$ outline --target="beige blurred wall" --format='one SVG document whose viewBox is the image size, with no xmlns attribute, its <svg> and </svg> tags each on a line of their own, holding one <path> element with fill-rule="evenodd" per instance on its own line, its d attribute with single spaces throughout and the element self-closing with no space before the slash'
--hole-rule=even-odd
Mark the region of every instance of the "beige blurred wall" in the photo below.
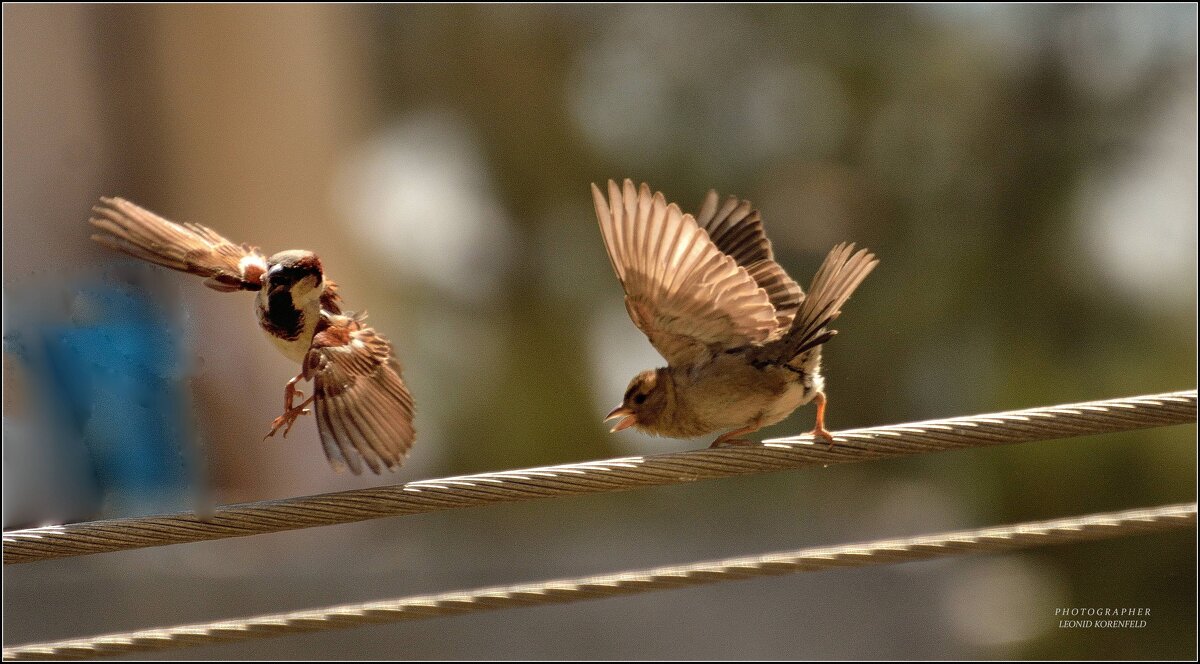
<svg viewBox="0 0 1200 664">
<path fill-rule="evenodd" d="M 3 180 L 4 285 L 6 290 L 42 270 L 56 271 L 56 264 L 69 265 L 92 255 L 85 236 L 74 223 L 86 218 L 88 204 L 108 162 L 99 108 L 98 73 L 91 39 L 93 14 L 81 5 L 4 5 L 3 10 Z"/>
</svg>

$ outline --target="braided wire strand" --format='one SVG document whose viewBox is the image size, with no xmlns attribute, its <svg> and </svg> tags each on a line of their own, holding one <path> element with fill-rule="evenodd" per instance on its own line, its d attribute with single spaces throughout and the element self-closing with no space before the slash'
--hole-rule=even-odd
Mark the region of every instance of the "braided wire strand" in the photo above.
<svg viewBox="0 0 1200 664">
<path fill-rule="evenodd" d="M 3 536 L 4 565 L 140 548 L 235 537 L 506 502 L 575 495 L 612 492 L 702 480 L 877 459 L 930 452 L 1064 438 L 1196 422 L 1196 390 L 1175 392 L 851 430 L 836 433 L 834 447 L 806 436 L 767 440 L 761 445 L 622 458 L 409 482 L 404 484 L 226 506 L 209 515 L 180 514 L 107 520 L 7 531 Z"/>
<path fill-rule="evenodd" d="M 366 624 L 416 620 L 490 610 L 565 603 L 775 575 L 877 565 L 1108 538 L 1194 526 L 1198 506 L 1190 503 L 938 534 L 713 561 L 573 579 L 565 579 L 363 603 L 253 617 L 18 646 L 2 650 L 4 660 L 55 659 L 78 659 L 134 652 L 160 650 L 355 627 Z"/>
</svg>

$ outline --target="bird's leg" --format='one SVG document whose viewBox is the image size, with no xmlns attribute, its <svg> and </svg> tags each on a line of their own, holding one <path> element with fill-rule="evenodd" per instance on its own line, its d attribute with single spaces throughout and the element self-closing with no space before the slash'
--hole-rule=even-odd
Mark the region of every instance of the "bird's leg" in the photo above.
<svg viewBox="0 0 1200 664">
<path fill-rule="evenodd" d="M 814 399 L 817 409 L 815 427 L 809 434 L 814 438 L 821 438 L 827 441 L 832 449 L 834 442 L 834 437 L 825 427 L 825 422 L 824 417 L 827 400 L 824 392 L 818 391 L 815 395 Z"/>
<path fill-rule="evenodd" d="M 731 446 L 748 446 L 756 444 L 751 441 L 736 437 L 751 433 L 761 428 L 760 420 L 756 419 L 746 426 L 742 428 L 733 430 L 721 435 L 711 444 L 710 449 Z"/>
<path fill-rule="evenodd" d="M 285 403 L 284 410 L 289 411 L 293 409 L 294 398 L 303 396 L 303 392 L 295 387 L 296 383 L 303 378 L 303 373 L 295 376 L 286 383 L 285 388 Z"/>
<path fill-rule="evenodd" d="M 295 399 L 303 396 L 303 392 L 294 386 L 303 376 L 303 372 L 289 380 L 285 387 L 285 401 L 284 414 L 274 419 L 270 432 L 264 436 L 264 440 L 274 435 L 283 426 L 283 437 L 287 436 L 295 421 L 302 415 L 311 412 L 305 407 L 313 401 L 315 394 L 302 402 L 298 406 L 294 405 Z"/>
</svg>

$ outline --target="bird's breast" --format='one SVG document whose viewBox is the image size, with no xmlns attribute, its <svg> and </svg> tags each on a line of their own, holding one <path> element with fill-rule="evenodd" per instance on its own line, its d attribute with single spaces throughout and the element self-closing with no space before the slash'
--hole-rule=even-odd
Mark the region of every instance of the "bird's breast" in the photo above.
<svg viewBox="0 0 1200 664">
<path fill-rule="evenodd" d="M 720 356 L 712 363 L 689 375 L 682 392 L 682 399 L 691 411 L 712 430 L 735 428 L 754 421 L 769 424 L 782 420 L 798 407 L 810 401 L 815 393 L 812 382 L 795 372 L 775 366 L 759 368 L 736 356 Z"/>
<path fill-rule="evenodd" d="M 299 308 L 293 300 L 290 292 L 285 289 L 271 294 L 261 290 L 257 299 L 257 312 L 260 325 L 272 343 L 287 357 L 298 363 L 302 363 L 310 347 L 320 315 L 320 307 L 318 302 Z"/>
</svg>

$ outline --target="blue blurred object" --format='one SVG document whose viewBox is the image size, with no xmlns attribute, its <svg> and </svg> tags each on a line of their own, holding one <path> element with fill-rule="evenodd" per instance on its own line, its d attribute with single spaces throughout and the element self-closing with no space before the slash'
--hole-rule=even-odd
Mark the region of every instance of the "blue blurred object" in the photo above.
<svg viewBox="0 0 1200 664">
<path fill-rule="evenodd" d="M 95 483 L 104 497 L 104 514 L 114 516 L 183 509 L 188 503 L 191 472 L 191 449 L 183 380 L 185 373 L 179 346 L 180 330 L 150 293 L 107 278 L 84 283 L 71 303 L 69 321 L 51 311 L 25 319 L 24 333 L 10 336 L 8 346 L 22 359 L 28 371 L 32 404 L 62 453 L 71 457 L 82 444 L 91 463 Z"/>
</svg>

